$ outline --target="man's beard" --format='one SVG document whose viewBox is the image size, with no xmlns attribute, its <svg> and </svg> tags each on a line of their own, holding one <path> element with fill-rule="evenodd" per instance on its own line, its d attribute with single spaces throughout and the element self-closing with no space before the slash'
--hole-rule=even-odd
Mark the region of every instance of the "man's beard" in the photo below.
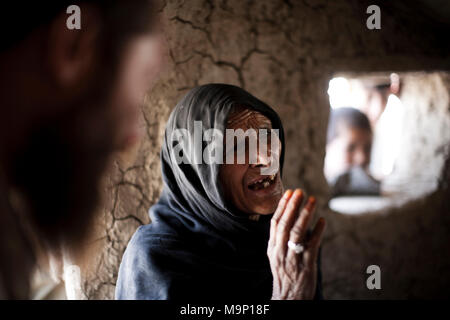
<svg viewBox="0 0 450 320">
<path fill-rule="evenodd" d="M 115 149 L 114 142 L 115 129 L 117 125 L 108 114 L 105 105 L 102 110 L 97 104 L 95 111 L 93 106 L 82 108 L 73 108 L 73 112 L 64 114 L 36 127 L 31 131 L 26 145 L 10 158 L 9 180 L 16 189 L 21 193 L 27 204 L 29 218 L 35 232 L 49 247 L 57 249 L 61 245 L 74 249 L 81 244 L 88 234 L 91 228 L 100 197 L 101 181 L 110 158 Z"/>
</svg>

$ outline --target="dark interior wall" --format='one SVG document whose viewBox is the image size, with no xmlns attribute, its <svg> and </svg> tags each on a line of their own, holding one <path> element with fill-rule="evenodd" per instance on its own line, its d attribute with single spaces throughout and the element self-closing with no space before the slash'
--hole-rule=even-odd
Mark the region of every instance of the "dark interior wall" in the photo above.
<svg viewBox="0 0 450 320">
<path fill-rule="evenodd" d="M 324 289 L 326 298 L 405 297 L 409 287 L 403 282 L 394 288 L 375 293 L 361 287 L 365 285 L 365 266 L 371 261 L 389 261 L 392 256 L 401 255 L 403 246 L 417 246 L 417 252 L 388 270 L 397 272 L 404 279 L 411 279 L 418 296 L 435 292 L 432 281 L 422 290 L 420 274 L 429 275 L 431 269 L 421 264 L 417 268 L 406 269 L 409 262 L 415 265 L 423 248 L 416 235 L 433 233 L 433 224 L 441 218 L 443 196 L 439 193 L 412 206 L 414 217 L 420 218 L 425 210 L 432 210 L 434 218 L 418 229 L 414 219 L 408 219 L 406 225 L 402 223 L 403 214 L 410 208 L 396 209 L 384 214 L 386 218 L 371 216 L 361 219 L 336 216 L 327 208 L 328 190 L 322 171 L 325 151 L 325 136 L 329 110 L 327 92 L 328 82 L 334 72 L 404 71 L 449 69 L 448 45 L 441 36 L 443 28 L 430 21 L 412 6 L 400 5 L 393 6 L 390 1 L 378 1 L 382 13 L 381 30 L 367 30 L 366 25 L 366 8 L 370 4 L 363 1 L 277 0 L 240 1 L 177 1 L 165 1 L 162 11 L 167 41 L 167 66 L 160 79 L 148 95 L 143 110 L 143 125 L 146 131 L 144 139 L 134 152 L 135 156 L 116 161 L 105 191 L 106 205 L 100 215 L 96 240 L 92 244 L 94 254 L 82 266 L 82 279 L 80 296 L 87 298 L 113 298 L 118 267 L 129 238 L 140 224 L 149 223 L 147 210 L 158 198 L 161 188 L 159 150 L 165 123 L 171 110 L 179 99 L 193 86 L 211 82 L 219 82 L 239 85 L 269 104 L 279 113 L 285 125 L 287 136 L 287 150 L 284 181 L 287 187 L 299 186 L 318 197 L 320 214 L 330 219 L 324 246 Z M 417 242 L 410 242 L 395 236 L 392 224 L 401 225 L 405 234 Z M 442 244 L 445 239 L 440 236 L 426 239 L 435 246 L 435 252 L 447 248 Z M 365 231 L 375 225 L 380 229 L 365 235 Z M 387 273 L 386 282 L 394 275 Z"/>
</svg>

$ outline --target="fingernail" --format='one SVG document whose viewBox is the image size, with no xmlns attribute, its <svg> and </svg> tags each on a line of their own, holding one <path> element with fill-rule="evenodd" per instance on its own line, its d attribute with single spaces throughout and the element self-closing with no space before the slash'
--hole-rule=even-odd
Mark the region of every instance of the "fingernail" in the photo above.
<svg viewBox="0 0 450 320">
<path fill-rule="evenodd" d="M 292 190 L 289 189 L 285 192 L 284 197 L 285 199 L 289 199 L 292 195 L 293 194 Z"/>
<path fill-rule="evenodd" d="M 314 208 L 316 201 L 315 197 L 314 196 L 310 196 L 308 199 L 306 206 L 306 208 L 309 212 L 310 211 Z"/>
<path fill-rule="evenodd" d="M 303 194 L 302 190 L 300 189 L 296 189 L 294 193 L 295 198 L 300 198 Z"/>
</svg>

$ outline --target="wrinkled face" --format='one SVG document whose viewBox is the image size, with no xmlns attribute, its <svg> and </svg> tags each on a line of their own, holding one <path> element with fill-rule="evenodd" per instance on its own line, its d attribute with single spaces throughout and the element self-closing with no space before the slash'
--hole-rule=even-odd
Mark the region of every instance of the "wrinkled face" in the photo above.
<svg viewBox="0 0 450 320">
<path fill-rule="evenodd" d="M 236 208 L 251 215 L 258 214 L 270 214 L 274 212 L 282 195 L 283 187 L 279 171 L 279 164 L 277 172 L 271 175 L 261 175 L 261 169 L 270 167 L 273 161 L 279 161 L 279 156 L 281 152 L 281 143 L 278 138 L 278 150 L 271 151 L 271 136 L 269 131 L 272 127 L 271 121 L 266 117 L 260 113 L 249 109 L 245 109 L 233 113 L 229 116 L 227 124 L 227 129 L 241 129 L 245 131 L 248 129 L 254 129 L 257 133 L 262 129 L 268 129 L 267 142 L 267 152 L 261 152 L 260 143 L 258 134 L 258 148 L 253 151 L 257 153 L 253 155 L 249 155 L 249 137 L 245 141 L 245 163 L 238 164 L 236 153 L 237 149 L 237 141 L 235 141 L 234 147 L 229 145 L 224 146 L 225 153 L 235 152 L 235 160 L 233 164 L 222 164 L 220 170 L 220 179 L 227 199 L 232 202 Z M 252 165 L 249 160 L 252 156 L 256 161 Z"/>
<path fill-rule="evenodd" d="M 327 145 L 327 151 L 325 163 L 325 171 L 327 178 L 331 179 L 345 172 L 355 166 L 360 166 L 366 170 L 370 162 L 372 139 L 372 135 L 370 131 L 358 128 L 348 128 L 344 127 L 339 130 L 339 135 Z"/>
</svg>

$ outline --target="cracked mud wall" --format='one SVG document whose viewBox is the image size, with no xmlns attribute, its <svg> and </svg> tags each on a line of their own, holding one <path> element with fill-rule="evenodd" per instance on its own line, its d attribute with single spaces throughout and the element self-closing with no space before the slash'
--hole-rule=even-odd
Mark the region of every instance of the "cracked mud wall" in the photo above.
<svg viewBox="0 0 450 320">
<path fill-rule="evenodd" d="M 439 40 L 438 36 L 422 25 L 418 27 L 408 8 L 383 8 L 382 30 L 370 32 L 365 25 L 367 5 L 362 1 L 289 1 L 271 0 L 249 1 L 207 1 L 165 1 L 161 12 L 164 22 L 167 41 L 167 66 L 160 79 L 149 93 L 143 108 L 142 126 L 146 130 L 143 140 L 130 157 L 117 159 L 108 177 L 104 206 L 100 213 L 96 233 L 87 260 L 81 264 L 82 278 L 80 297 L 91 299 L 112 299 L 121 257 L 130 238 L 139 225 L 149 223 L 148 209 L 158 198 L 162 187 L 160 171 L 159 154 L 165 122 L 178 100 L 192 87 L 211 82 L 229 83 L 241 86 L 273 107 L 280 115 L 286 127 L 287 147 L 284 182 L 287 187 L 300 186 L 318 197 L 320 214 L 330 219 L 323 252 L 325 298 L 352 298 L 377 296 L 363 290 L 365 275 L 361 262 L 378 261 L 387 262 L 402 251 L 401 239 L 393 235 L 393 226 L 400 225 L 400 233 L 409 236 L 413 246 L 422 244 L 415 234 L 430 232 L 431 225 L 416 224 L 414 219 L 420 219 L 423 209 L 432 203 L 437 221 L 441 207 L 430 199 L 413 206 L 415 212 L 403 227 L 403 214 L 410 209 L 399 209 L 386 213 L 390 221 L 380 221 L 379 217 L 368 217 L 361 220 L 337 216 L 327 209 L 328 189 L 322 172 L 328 111 L 326 89 L 334 71 L 370 71 L 448 68 L 449 62 L 444 49 L 434 49 Z M 405 273 L 404 277 L 420 282 L 413 274 L 419 272 L 429 275 L 429 269 L 411 269 L 410 273 L 404 271 L 408 261 L 389 269 Z M 387 297 L 406 292 L 407 288 L 397 288 L 386 292 Z M 432 238 L 438 248 L 441 239 Z M 363 231 L 367 228 L 374 230 L 367 234 Z M 416 258 L 413 254 L 410 262 L 414 263 Z M 389 245 L 389 238 L 396 244 Z M 394 12 L 402 12 L 394 17 Z M 428 224 L 436 221 L 427 220 Z"/>
<path fill-rule="evenodd" d="M 419 73 L 413 72 L 400 75 L 403 87 L 401 97 L 405 114 L 399 156 L 394 174 L 389 177 L 390 183 L 397 184 L 395 197 L 388 198 L 388 204 L 375 211 L 361 215 L 347 215 L 330 213 L 329 220 L 333 225 L 332 231 L 328 233 L 323 249 L 323 258 L 324 285 L 327 297 L 338 299 L 440 299 L 450 296 L 450 209 L 450 72 L 435 72 Z M 366 280 L 369 276 L 365 270 L 370 265 L 378 265 L 381 270 L 381 290 L 367 290 Z"/>
</svg>

